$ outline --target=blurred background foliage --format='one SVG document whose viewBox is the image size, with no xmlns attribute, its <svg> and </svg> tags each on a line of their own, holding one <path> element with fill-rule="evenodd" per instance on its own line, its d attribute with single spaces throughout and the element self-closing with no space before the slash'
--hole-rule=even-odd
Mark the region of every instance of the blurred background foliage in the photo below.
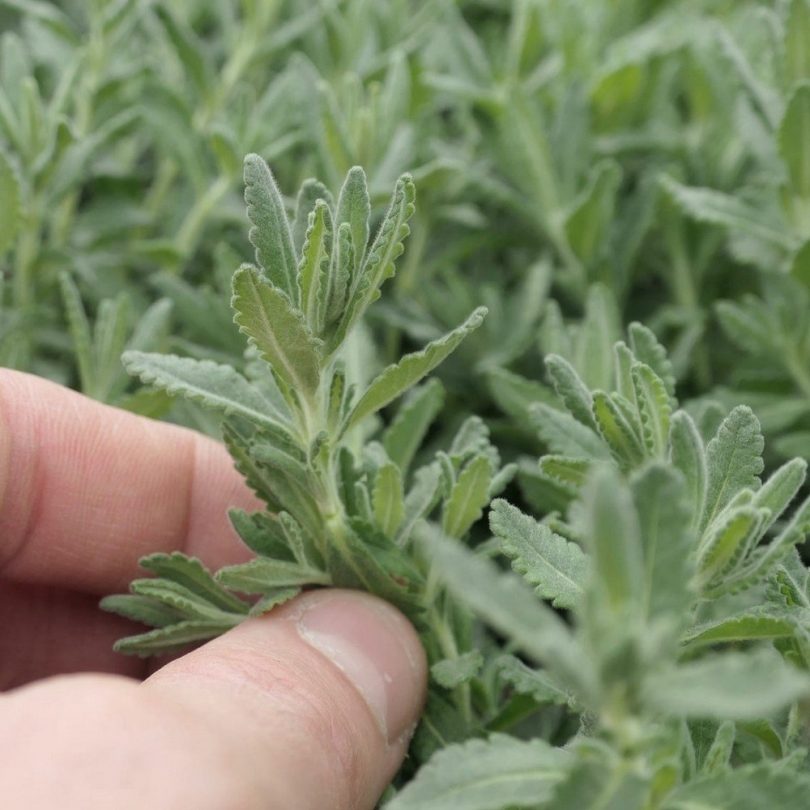
<svg viewBox="0 0 810 810">
<path fill-rule="evenodd" d="M 373 350 L 363 355 L 370 366 L 443 332 L 481 302 L 491 309 L 485 325 L 440 372 L 456 423 L 469 411 L 487 416 L 506 455 L 542 450 L 536 435 L 519 429 L 528 401 L 558 402 L 543 381 L 542 354 L 553 350 L 570 360 L 590 386 L 602 386 L 624 323 L 639 319 L 652 328 L 672 355 L 676 376 L 696 411 L 748 401 L 760 418 L 773 454 L 810 456 L 810 50 L 810 3 L 733 0 L 385 0 L 61 0 L 0 0 L 0 363 L 49 377 L 109 403 L 211 430 L 202 413 L 128 381 L 118 360 L 123 348 L 155 349 L 243 364 L 242 342 L 231 324 L 228 288 L 234 268 L 251 255 L 244 229 L 241 159 L 250 150 L 265 156 L 287 194 L 313 175 L 335 190 L 349 166 L 363 164 L 379 214 L 396 177 L 407 169 L 417 179 L 418 203 L 411 239 L 389 296 L 372 312 Z"/>
</svg>

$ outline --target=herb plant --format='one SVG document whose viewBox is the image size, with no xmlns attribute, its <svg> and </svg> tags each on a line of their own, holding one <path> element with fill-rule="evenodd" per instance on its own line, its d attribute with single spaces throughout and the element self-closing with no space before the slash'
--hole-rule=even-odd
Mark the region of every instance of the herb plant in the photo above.
<svg viewBox="0 0 810 810">
<path fill-rule="evenodd" d="M 606 0 L 252 1 L 0 0 L 0 362 L 72 385 L 98 400 L 221 435 L 266 510 L 230 517 L 256 559 L 212 573 L 180 554 L 151 554 L 129 593 L 106 598 L 104 606 L 153 628 L 118 642 L 122 651 L 144 655 L 176 650 L 216 635 L 312 587 L 337 585 L 368 590 L 398 605 L 418 627 L 432 664 L 428 703 L 405 765 L 382 801 L 391 808 L 515 808 L 649 810 L 801 808 L 807 805 L 810 587 L 803 543 L 810 518 L 805 469 L 810 453 L 808 156 L 810 1 Z M 244 238 L 241 166 L 252 229 Z"/>
</svg>

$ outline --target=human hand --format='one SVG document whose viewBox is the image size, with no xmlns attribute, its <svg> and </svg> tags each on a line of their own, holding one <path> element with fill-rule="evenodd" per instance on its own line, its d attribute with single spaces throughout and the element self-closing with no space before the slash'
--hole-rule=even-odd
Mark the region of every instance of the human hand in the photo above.
<svg viewBox="0 0 810 810">
<path fill-rule="evenodd" d="M 0 371 L 0 690 L 0 700 L 0 798 L 9 810 L 72 809 L 234 810 L 312 808 L 331 810 L 371 808 L 401 762 L 424 699 L 426 669 L 424 654 L 414 630 L 396 610 L 372 596 L 334 589 L 306 593 L 266 617 L 250 620 L 221 637 L 155 670 L 153 663 L 118 656 L 110 650 L 113 640 L 133 630 L 126 621 L 98 610 L 99 596 L 124 588 L 136 573 L 139 555 L 179 548 L 214 567 L 243 560 L 248 555 L 227 523 L 226 507 L 259 508 L 219 444 L 182 428 L 144 419 L 94 402 L 45 380 L 11 371 Z"/>
</svg>

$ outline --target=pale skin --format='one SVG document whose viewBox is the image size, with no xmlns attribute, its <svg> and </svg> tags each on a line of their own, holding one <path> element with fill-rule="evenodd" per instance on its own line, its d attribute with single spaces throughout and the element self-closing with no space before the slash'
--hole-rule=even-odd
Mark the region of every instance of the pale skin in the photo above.
<svg viewBox="0 0 810 810">
<path fill-rule="evenodd" d="M 412 626 L 392 608 L 368 595 L 336 590 L 307 593 L 266 617 L 255 619 L 181 657 L 146 662 L 112 653 L 112 641 L 139 628 L 96 607 L 101 595 L 123 591 L 138 572 L 137 557 L 153 551 L 180 549 L 215 567 L 249 558 L 227 521 L 227 507 L 262 508 L 240 479 L 222 445 L 184 429 L 142 418 L 96 403 L 48 381 L 4 369 L 0 374 L 0 695 L 0 797 L 7 808 L 81 810 L 175 810 L 265 810 L 269 808 L 351 810 L 371 809 L 401 763 L 424 700 L 426 673 L 424 654 Z"/>
</svg>

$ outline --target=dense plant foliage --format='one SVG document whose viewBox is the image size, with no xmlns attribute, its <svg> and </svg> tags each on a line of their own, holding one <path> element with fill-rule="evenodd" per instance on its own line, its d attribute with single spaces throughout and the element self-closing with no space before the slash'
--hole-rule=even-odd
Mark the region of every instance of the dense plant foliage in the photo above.
<svg viewBox="0 0 810 810">
<path fill-rule="evenodd" d="M 398 605 L 419 628 L 432 666 L 429 702 L 406 765 L 383 801 L 391 810 L 456 808 L 645 809 L 805 807 L 809 790 L 810 580 L 800 552 L 810 521 L 805 479 L 810 429 L 810 3 L 523 0 L 392 2 L 22 2 L 0 3 L 0 255 L 3 266 L 0 362 L 64 381 L 101 400 L 219 433 L 267 511 L 230 517 L 256 559 L 214 572 L 179 554 L 147 556 L 141 563 L 152 574 L 102 605 L 155 628 L 120 641 L 121 651 L 152 655 L 211 637 L 312 587 L 332 584 L 369 590 Z M 245 239 L 242 183 L 251 227 Z"/>
</svg>

